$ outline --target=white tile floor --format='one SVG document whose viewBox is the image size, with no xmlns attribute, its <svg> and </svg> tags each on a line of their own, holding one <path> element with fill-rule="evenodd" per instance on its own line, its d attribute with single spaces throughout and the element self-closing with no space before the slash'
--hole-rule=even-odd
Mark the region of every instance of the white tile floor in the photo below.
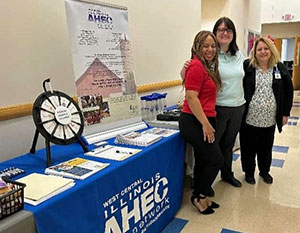
<svg viewBox="0 0 300 233">
<path fill-rule="evenodd" d="M 188 220 L 187 225 L 179 232 L 186 233 L 220 233 L 226 232 L 259 233 L 300 233 L 300 132 L 300 104 L 300 92 L 294 92 L 294 106 L 291 113 L 290 125 L 285 125 L 282 134 L 276 133 L 274 145 L 288 147 L 287 153 L 274 151 L 273 154 L 274 163 L 270 172 L 275 181 L 271 185 L 265 184 L 259 176 L 257 170 L 255 177 L 257 182 L 254 186 L 245 182 L 243 173 L 241 169 L 241 165 L 240 156 L 233 164 L 233 168 L 235 175 L 244 185 L 240 188 L 235 188 L 221 180 L 219 174 L 213 186 L 216 194 L 212 199 L 219 203 L 221 206 L 214 214 L 206 216 L 202 215 L 191 205 L 190 200 L 191 191 L 189 179 L 186 179 L 182 205 L 175 218 Z"/>
</svg>

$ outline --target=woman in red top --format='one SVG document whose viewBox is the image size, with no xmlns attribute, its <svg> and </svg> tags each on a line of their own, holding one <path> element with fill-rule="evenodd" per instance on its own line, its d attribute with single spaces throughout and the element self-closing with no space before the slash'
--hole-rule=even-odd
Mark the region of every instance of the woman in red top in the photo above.
<svg viewBox="0 0 300 233">
<path fill-rule="evenodd" d="M 179 126 L 181 134 L 186 142 L 190 143 L 194 149 L 195 164 L 194 169 L 194 190 L 191 199 L 192 204 L 203 214 L 210 214 L 214 213 L 214 209 L 220 206 L 216 203 L 211 201 L 207 198 L 210 188 L 223 164 L 223 157 L 217 143 L 215 143 L 215 124 L 216 114 L 215 107 L 217 90 L 221 87 L 221 81 L 218 70 L 217 40 L 211 32 L 207 31 L 201 31 L 195 37 L 192 49 L 192 61 L 187 69 L 184 82 L 185 92 L 185 99 L 181 115 L 179 121 Z"/>
</svg>

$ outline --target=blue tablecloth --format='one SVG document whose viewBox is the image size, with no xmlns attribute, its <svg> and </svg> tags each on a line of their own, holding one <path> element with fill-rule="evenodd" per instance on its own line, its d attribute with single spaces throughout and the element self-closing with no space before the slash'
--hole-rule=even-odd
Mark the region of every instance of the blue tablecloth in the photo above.
<svg viewBox="0 0 300 233">
<path fill-rule="evenodd" d="M 160 232 L 163 228 L 173 217 L 180 206 L 182 200 L 184 167 L 184 141 L 178 133 L 145 148 L 139 153 L 121 162 L 84 156 L 79 143 L 67 146 L 51 146 L 53 165 L 75 157 L 83 157 L 102 162 L 109 162 L 110 166 L 82 181 L 77 181 L 75 186 L 35 207 L 25 204 L 25 210 L 31 211 L 34 215 L 36 225 L 39 233 L 91 233 Z M 24 169 L 28 175 L 33 172 L 44 173 L 45 167 L 45 150 L 39 150 L 35 155 L 27 154 L 0 164 L 0 169 L 13 166 Z M 22 177 L 18 175 L 15 179 Z"/>
</svg>

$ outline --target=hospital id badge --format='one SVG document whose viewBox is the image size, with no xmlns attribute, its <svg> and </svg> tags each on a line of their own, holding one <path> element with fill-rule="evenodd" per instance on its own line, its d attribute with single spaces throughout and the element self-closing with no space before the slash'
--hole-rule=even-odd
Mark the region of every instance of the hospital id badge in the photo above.
<svg viewBox="0 0 300 233">
<path fill-rule="evenodd" d="M 279 71 L 277 69 L 275 72 L 275 79 L 281 79 L 281 76 Z"/>
</svg>

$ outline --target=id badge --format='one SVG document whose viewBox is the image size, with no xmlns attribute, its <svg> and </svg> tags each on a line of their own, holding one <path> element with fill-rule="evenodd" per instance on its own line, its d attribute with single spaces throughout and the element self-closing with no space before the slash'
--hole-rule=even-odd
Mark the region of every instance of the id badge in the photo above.
<svg viewBox="0 0 300 233">
<path fill-rule="evenodd" d="M 279 71 L 277 69 L 275 72 L 275 79 L 281 79 L 281 75 Z"/>
</svg>

